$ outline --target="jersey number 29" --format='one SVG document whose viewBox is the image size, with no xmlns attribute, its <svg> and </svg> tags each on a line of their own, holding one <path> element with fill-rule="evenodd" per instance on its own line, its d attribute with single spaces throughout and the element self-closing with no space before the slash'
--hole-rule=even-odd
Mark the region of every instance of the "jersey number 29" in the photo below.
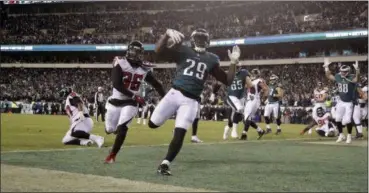
<svg viewBox="0 0 369 193">
<path fill-rule="evenodd" d="M 185 69 L 183 74 L 187 76 L 194 76 L 194 74 L 196 78 L 202 80 L 204 79 L 205 72 L 207 68 L 206 64 L 201 62 L 195 63 L 197 62 L 191 59 L 187 59 L 186 62 L 191 64 L 186 68 Z"/>
</svg>

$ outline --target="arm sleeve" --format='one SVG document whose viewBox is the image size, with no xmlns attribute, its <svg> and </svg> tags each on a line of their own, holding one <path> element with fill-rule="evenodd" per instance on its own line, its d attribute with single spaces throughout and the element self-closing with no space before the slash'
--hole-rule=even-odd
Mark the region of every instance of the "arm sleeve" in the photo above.
<svg viewBox="0 0 369 193">
<path fill-rule="evenodd" d="M 159 94 L 162 97 L 166 96 L 165 95 L 165 91 L 161 83 L 156 79 L 155 78 L 152 73 L 151 71 L 149 72 L 148 73 L 145 78 L 145 81 L 151 85 L 151 86 L 155 88 L 155 89 Z"/>
<path fill-rule="evenodd" d="M 228 85 L 227 78 L 227 74 L 220 68 L 219 64 L 217 65 L 213 68 L 211 72 L 212 76 L 214 76 L 215 79 L 226 85 Z"/>
<path fill-rule="evenodd" d="M 112 70 L 112 77 L 113 87 L 123 94 L 129 97 L 133 97 L 134 95 L 133 93 L 126 88 L 124 86 L 123 81 L 122 83 L 123 77 L 123 72 L 119 64 L 118 64 L 114 66 Z"/>
</svg>

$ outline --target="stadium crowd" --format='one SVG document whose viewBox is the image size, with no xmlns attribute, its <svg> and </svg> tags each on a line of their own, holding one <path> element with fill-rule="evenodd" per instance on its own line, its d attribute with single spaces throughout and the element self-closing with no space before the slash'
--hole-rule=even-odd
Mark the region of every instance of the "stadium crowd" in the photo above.
<svg viewBox="0 0 369 193">
<path fill-rule="evenodd" d="M 117 2 L 105 5 L 101 3 L 94 6 L 76 6 L 68 11 L 65 6 L 74 7 L 72 3 L 67 3 L 59 8 L 45 9 L 32 5 L 30 9 L 9 7 L 9 13 L 3 20 L 3 29 L 1 33 L 0 44 L 94 44 L 117 43 L 127 43 L 133 39 L 138 39 L 146 43 L 154 43 L 162 32 L 168 27 L 180 30 L 188 36 L 194 28 L 201 27 L 206 28 L 210 33 L 212 39 L 229 38 L 253 36 L 324 31 L 360 28 L 367 28 L 367 2 L 353 1 L 354 2 L 340 1 L 331 2 L 323 1 L 309 1 L 304 2 L 237 2 L 230 3 L 224 2 L 216 2 L 208 3 L 202 2 L 180 3 L 180 2 L 164 4 L 145 2 L 140 5 L 133 3 Z M 32 14 L 32 10 L 39 13 Z M 45 12 L 54 12 L 46 15 Z M 22 15 L 23 11 L 28 13 Z"/>
</svg>

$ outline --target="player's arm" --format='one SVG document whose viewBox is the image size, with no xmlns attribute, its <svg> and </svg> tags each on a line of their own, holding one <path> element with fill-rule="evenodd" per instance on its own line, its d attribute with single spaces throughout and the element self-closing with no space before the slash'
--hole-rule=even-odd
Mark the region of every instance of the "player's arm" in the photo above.
<svg viewBox="0 0 369 193">
<path fill-rule="evenodd" d="M 184 35 L 181 33 L 175 30 L 171 29 L 167 29 L 166 33 L 162 35 L 156 44 L 155 49 L 156 54 L 160 55 L 167 50 L 174 50 L 178 49 L 179 45 L 181 44 L 183 39 L 184 39 Z M 170 39 L 174 42 L 168 42 L 168 41 Z M 173 44 L 168 46 L 168 43 L 172 43 Z"/>
<path fill-rule="evenodd" d="M 266 84 L 265 81 L 261 81 L 260 83 L 259 81 L 259 86 L 262 88 L 263 96 L 264 99 L 268 97 L 269 93 L 269 88 Z"/>
<path fill-rule="evenodd" d="M 122 81 L 124 76 L 123 73 L 122 69 L 118 63 L 115 63 L 112 70 L 112 79 L 113 87 L 123 94 L 131 98 L 135 97 L 134 96 L 134 94 L 126 88 L 125 89 L 124 85 Z"/>
<path fill-rule="evenodd" d="M 235 76 L 236 70 L 236 66 L 239 62 L 239 58 L 241 53 L 240 49 L 237 45 L 232 47 L 232 53 L 229 49 L 228 51 L 228 55 L 231 61 L 231 63 L 227 74 L 221 69 L 219 63 L 216 66 L 212 71 L 212 75 L 219 81 L 228 86 L 230 86 L 232 83 Z"/>
<path fill-rule="evenodd" d="M 277 94 L 274 94 L 274 97 L 276 97 L 280 99 L 282 99 L 284 94 L 284 90 L 282 88 L 278 87 L 276 88 Z"/>
<path fill-rule="evenodd" d="M 154 77 L 152 72 L 150 71 L 149 71 L 146 76 L 145 78 L 145 82 L 146 82 L 152 86 L 158 93 L 161 97 L 164 97 L 165 95 L 166 94 L 164 89 L 161 83 Z"/>
<path fill-rule="evenodd" d="M 330 62 L 328 58 L 324 58 L 324 63 L 323 67 L 325 68 L 325 75 L 329 80 L 334 81 L 335 81 L 335 77 L 332 75 L 330 69 L 329 71 L 329 66 Z"/>
<path fill-rule="evenodd" d="M 354 65 L 353 63 L 353 66 L 355 70 L 355 76 L 353 80 L 351 81 L 355 83 L 359 82 L 360 72 L 359 66 L 358 65 L 358 61 L 355 61 Z"/>
<path fill-rule="evenodd" d="M 358 92 L 361 99 L 365 100 L 369 99 L 367 97 L 367 94 L 360 89 L 362 88 L 357 88 L 357 92 Z"/>
</svg>

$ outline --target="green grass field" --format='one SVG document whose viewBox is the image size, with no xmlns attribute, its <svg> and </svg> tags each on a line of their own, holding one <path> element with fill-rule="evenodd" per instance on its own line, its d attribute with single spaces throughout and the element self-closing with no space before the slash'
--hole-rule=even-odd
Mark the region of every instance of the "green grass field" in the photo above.
<svg viewBox="0 0 369 193">
<path fill-rule="evenodd" d="M 310 136 L 300 136 L 299 131 L 305 126 L 301 125 L 282 125 L 283 133 L 276 137 L 273 133 L 265 136 L 260 140 L 256 140 L 256 132 L 250 128 L 248 141 L 230 140 L 226 141 L 222 140 L 223 129 L 226 122 L 200 121 L 198 135 L 206 143 L 200 144 L 190 144 L 191 129 L 188 131 L 186 143 L 181 152 L 171 167 L 173 176 L 165 177 L 155 174 L 157 166 L 165 155 L 172 136 L 173 120 L 169 120 L 165 125 L 155 131 L 146 126 L 138 125 L 134 120 L 130 127 L 125 145 L 118 156 L 115 164 L 107 165 L 102 163 L 114 139 L 113 135 L 105 136 L 103 122 L 96 123 L 93 132 L 105 137 L 106 147 L 99 149 L 95 147 L 87 147 L 65 146 L 60 141 L 68 129 L 68 118 L 63 116 L 50 116 L 1 114 L 1 169 L 2 191 L 133 191 L 185 191 L 270 192 L 368 192 L 368 173 L 367 169 L 368 157 L 366 140 L 358 140 L 349 145 L 343 144 L 335 144 L 333 139 L 321 139 L 314 134 Z"/>
</svg>

